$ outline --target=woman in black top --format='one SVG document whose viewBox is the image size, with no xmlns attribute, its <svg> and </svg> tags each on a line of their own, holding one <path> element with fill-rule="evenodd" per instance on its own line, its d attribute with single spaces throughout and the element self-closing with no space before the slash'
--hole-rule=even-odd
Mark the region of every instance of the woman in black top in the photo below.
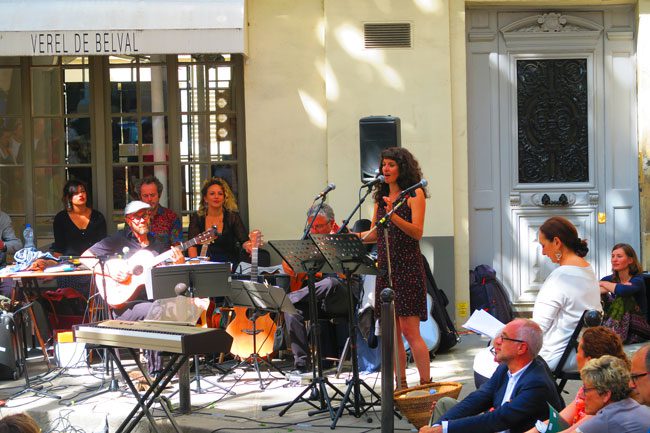
<svg viewBox="0 0 650 433">
<path fill-rule="evenodd" d="M 66 209 L 56 215 L 53 223 L 54 243 L 51 249 L 55 257 L 68 256 L 79 256 L 91 246 L 106 237 L 107 231 L 105 218 L 100 212 L 90 208 L 87 204 L 88 197 L 86 185 L 81 180 L 70 180 L 64 185 L 62 200 Z M 57 281 L 59 287 L 72 287 L 78 290 L 85 296 L 89 295 L 90 277 L 59 277 Z"/>
<path fill-rule="evenodd" d="M 216 240 L 209 244 L 207 251 L 207 255 L 210 261 L 221 262 L 230 262 L 234 269 L 237 265 L 251 250 L 251 243 L 248 237 L 248 233 L 240 216 L 234 196 L 227 182 L 220 177 L 212 177 L 204 182 L 201 191 L 202 198 L 198 211 L 190 216 L 188 234 L 190 239 L 215 225 L 220 234 Z M 190 258 L 198 255 L 197 247 L 191 247 L 188 251 Z"/>
<path fill-rule="evenodd" d="M 54 219 L 53 228 L 55 241 L 52 247 L 54 256 L 76 256 L 80 255 L 94 244 L 107 236 L 107 230 L 105 218 L 99 211 L 91 209 L 87 204 L 87 189 L 84 183 L 78 180 L 69 180 L 64 186 L 62 200 L 66 209 L 57 214 Z"/>
</svg>

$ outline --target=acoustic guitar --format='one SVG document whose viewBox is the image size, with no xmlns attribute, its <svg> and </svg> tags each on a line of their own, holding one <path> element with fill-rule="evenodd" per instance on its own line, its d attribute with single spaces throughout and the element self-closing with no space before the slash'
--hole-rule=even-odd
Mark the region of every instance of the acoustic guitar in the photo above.
<svg viewBox="0 0 650 433">
<path fill-rule="evenodd" d="M 157 265 L 173 257 L 173 248 L 161 254 L 157 255 L 148 250 L 140 250 L 127 259 L 121 258 L 109 259 L 104 266 L 104 275 L 101 271 L 95 274 L 95 283 L 101 297 L 112 307 L 117 307 L 131 300 L 146 286 L 151 288 L 151 269 Z M 217 227 L 213 227 L 188 241 L 175 247 L 183 251 L 190 247 L 211 241 L 218 236 Z M 121 270 L 130 275 L 125 281 L 119 282 L 110 276 Z M 106 286 L 104 291 L 104 281 Z"/>
<path fill-rule="evenodd" d="M 260 356 L 263 357 L 273 352 L 274 340 L 276 325 L 268 313 L 254 317 L 255 311 L 246 307 L 232 307 L 235 317 L 226 328 L 226 332 L 233 337 L 233 342 L 230 350 L 232 354 L 241 358 L 246 358 L 255 353 Z M 258 250 L 262 243 L 262 236 L 260 230 L 255 230 L 248 235 L 252 245 L 251 258 L 251 266 L 250 277 L 251 281 L 257 281 L 258 277 Z"/>
</svg>

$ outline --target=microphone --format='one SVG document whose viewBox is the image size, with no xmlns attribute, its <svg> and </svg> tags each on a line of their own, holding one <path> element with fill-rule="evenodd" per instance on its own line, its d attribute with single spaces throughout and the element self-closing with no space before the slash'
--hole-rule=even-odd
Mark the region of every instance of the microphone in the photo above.
<svg viewBox="0 0 650 433">
<path fill-rule="evenodd" d="M 184 283 L 182 282 L 175 285 L 174 290 L 177 296 L 183 296 L 187 290 L 188 286 Z"/>
<path fill-rule="evenodd" d="M 383 183 L 385 182 L 385 178 L 383 175 L 379 175 L 374 179 L 369 181 L 363 184 L 361 187 L 362 188 L 366 187 L 371 188 L 375 185 L 379 183 Z"/>
<path fill-rule="evenodd" d="M 410 194 L 419 188 L 423 188 L 427 186 L 428 185 L 428 181 L 426 179 L 422 179 L 421 181 L 404 190 L 400 193 L 400 197 L 404 197 L 408 194 Z"/>
<path fill-rule="evenodd" d="M 329 183 L 325 189 L 320 193 L 316 196 L 314 200 L 317 200 L 321 198 L 324 198 L 328 193 L 336 188 L 336 185 L 333 183 Z"/>
</svg>

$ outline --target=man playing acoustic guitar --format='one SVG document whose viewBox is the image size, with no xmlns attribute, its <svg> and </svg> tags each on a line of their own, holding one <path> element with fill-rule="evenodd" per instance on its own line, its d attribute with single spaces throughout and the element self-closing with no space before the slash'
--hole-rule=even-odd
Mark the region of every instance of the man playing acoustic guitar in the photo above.
<svg viewBox="0 0 650 433">
<path fill-rule="evenodd" d="M 99 275 L 97 279 L 97 291 L 106 299 L 111 300 L 110 293 L 104 293 L 105 288 L 103 283 L 110 281 L 112 289 L 116 281 L 127 287 L 131 279 L 138 271 L 134 268 L 133 263 L 122 266 L 116 265 L 115 256 L 122 255 L 124 259 L 128 259 L 138 252 L 144 250 L 150 251 L 154 256 L 164 253 L 169 249 L 166 245 L 156 242 L 154 237 L 149 233 L 150 211 L 150 205 L 141 201 L 131 201 L 125 208 L 124 212 L 126 225 L 124 229 L 98 242 L 83 253 L 81 262 Z M 141 288 L 133 287 L 133 297 L 126 302 L 116 305 L 111 305 L 112 318 L 130 321 L 136 321 L 144 319 L 152 306 L 151 302 L 147 301 Z M 149 355 L 149 371 L 153 373 L 162 369 L 162 362 L 158 353 Z M 172 251 L 174 263 L 184 263 L 184 257 L 180 249 L 173 247 Z M 112 257 L 110 266 L 104 266 L 103 273 L 100 261 Z"/>
</svg>

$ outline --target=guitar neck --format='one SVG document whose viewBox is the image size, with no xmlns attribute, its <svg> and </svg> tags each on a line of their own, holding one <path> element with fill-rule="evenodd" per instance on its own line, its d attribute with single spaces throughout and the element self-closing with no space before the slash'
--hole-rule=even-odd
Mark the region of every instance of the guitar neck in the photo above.
<svg viewBox="0 0 650 433">
<path fill-rule="evenodd" d="M 155 257 L 155 258 L 152 262 L 152 268 L 159 264 L 169 259 L 173 258 L 173 248 L 167 251 Z M 195 246 L 200 243 L 200 235 L 191 239 L 186 242 L 183 242 L 176 247 L 183 251 L 184 251 L 191 247 Z"/>
<path fill-rule="evenodd" d="M 257 247 L 253 247 L 251 251 L 251 263 L 250 276 L 250 280 L 256 282 L 258 281 L 258 249 Z"/>
</svg>

